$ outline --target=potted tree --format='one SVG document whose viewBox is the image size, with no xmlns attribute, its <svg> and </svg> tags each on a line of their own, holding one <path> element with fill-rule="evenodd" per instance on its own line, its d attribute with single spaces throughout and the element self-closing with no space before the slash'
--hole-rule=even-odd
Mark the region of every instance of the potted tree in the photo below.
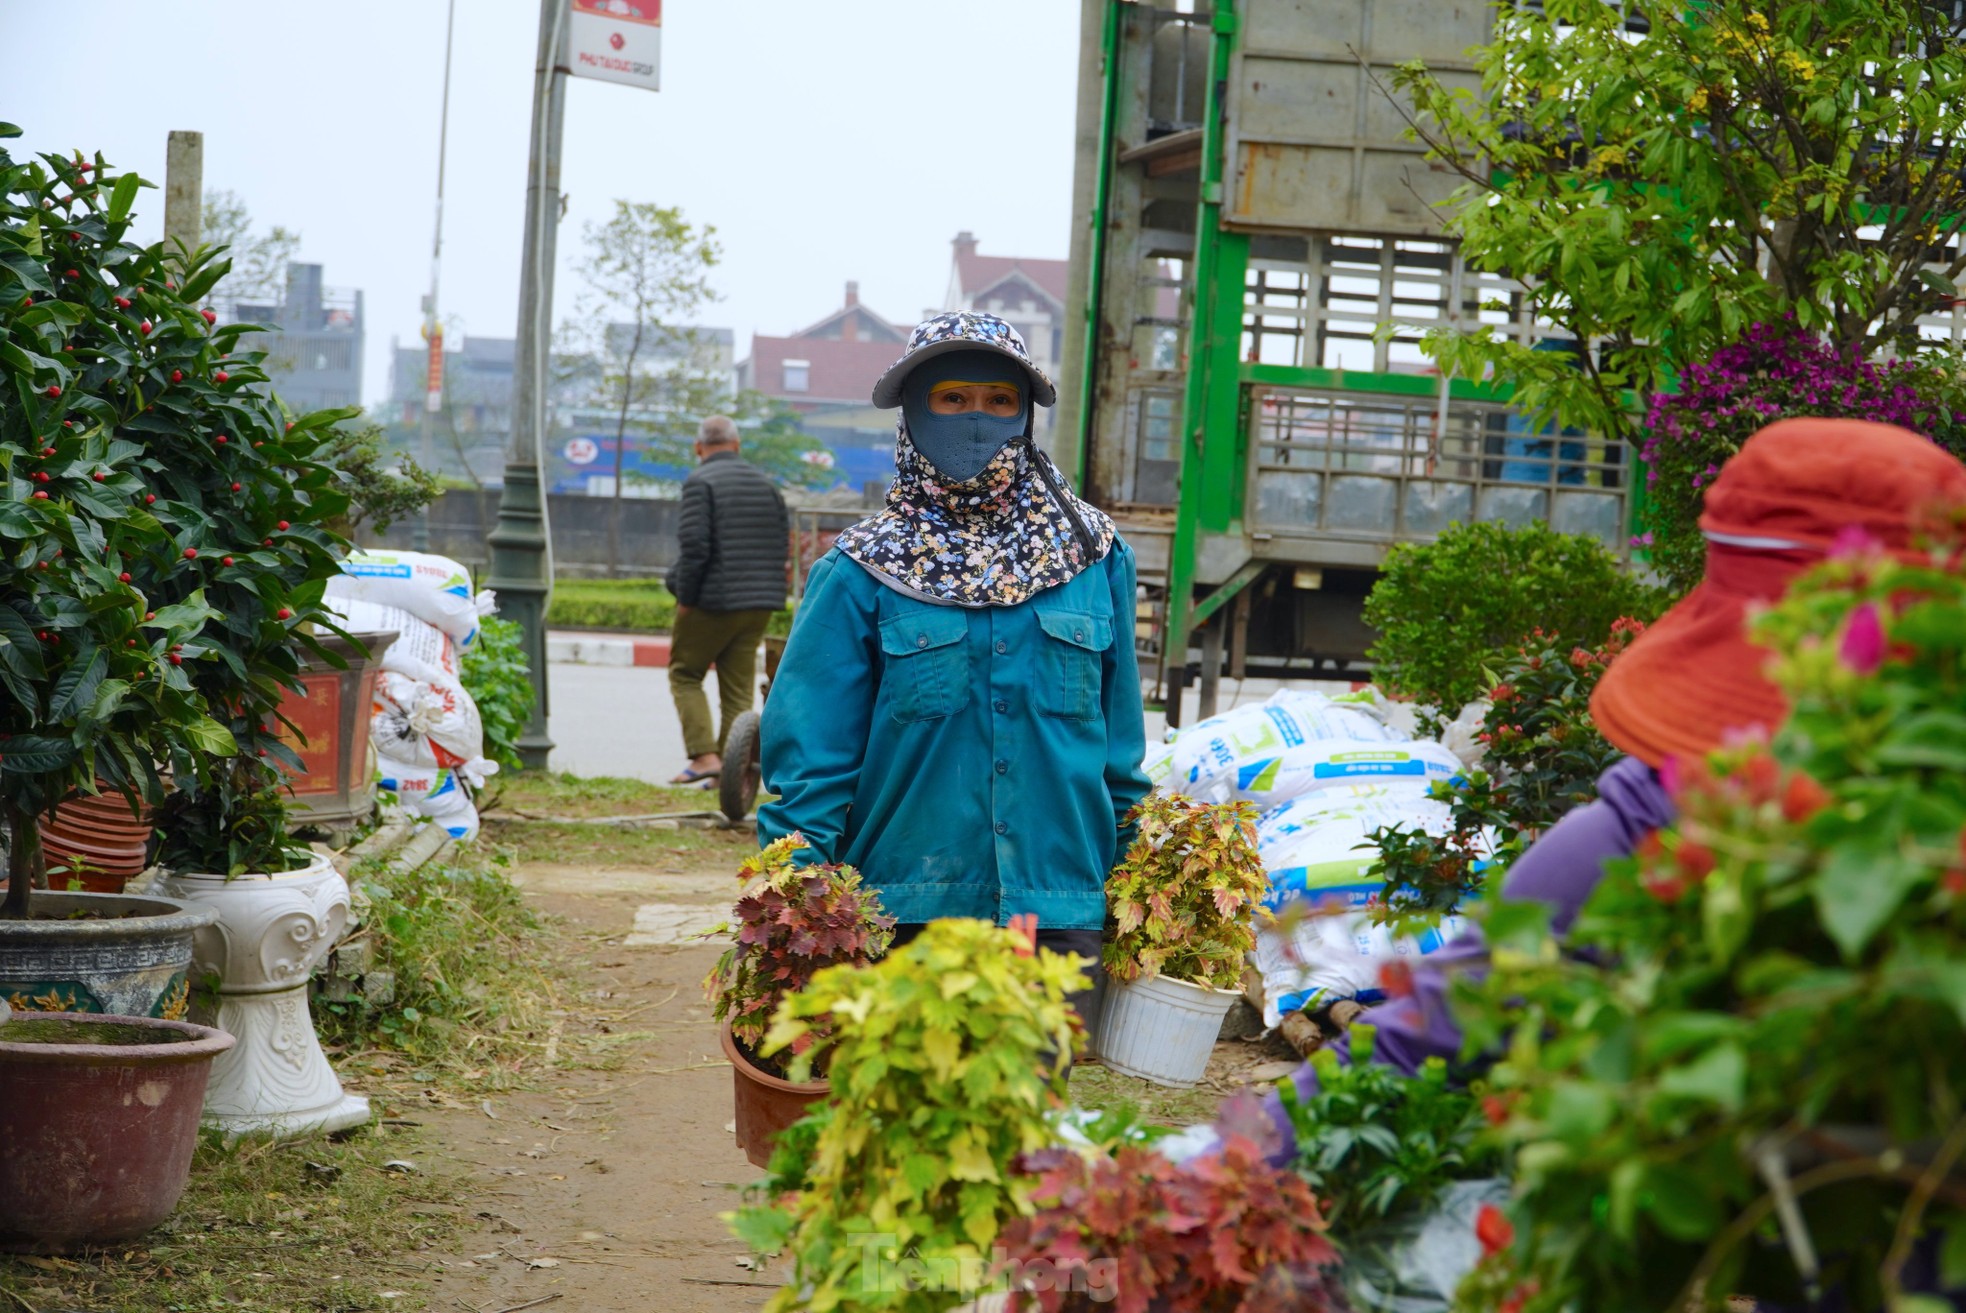
<svg viewBox="0 0 1966 1313">
<path fill-rule="evenodd" d="M 192 932 L 211 916 L 171 900 L 36 890 L 46 879 L 38 820 L 66 800 L 108 787 L 130 805 L 161 800 L 160 759 L 210 760 L 238 749 L 170 659 L 199 642 L 213 611 L 203 600 L 201 568 L 160 514 L 151 457 L 130 426 L 158 420 L 146 410 L 177 365 L 156 362 L 154 305 L 176 295 L 155 278 L 153 292 L 138 291 L 150 268 L 122 239 L 141 180 L 134 175 L 105 180 L 101 163 L 46 157 L 39 163 L 18 163 L 0 149 L 0 384 L 9 395 L 0 410 L 0 461 L 7 483 L 0 519 L 0 802 L 10 839 L 7 897 L 0 911 L 0 994 L 18 1007 L 140 1015 L 182 1015 Z M 0 139 L 19 134 L 0 124 Z"/>
<path fill-rule="evenodd" d="M 1104 1063 L 1115 1070 L 1174 1087 L 1190 1087 L 1201 1079 L 1225 1014 L 1238 996 L 1244 963 L 1255 942 L 1253 924 L 1268 883 L 1255 841 L 1255 807 L 1246 803 L 1210 804 L 1178 796 L 1149 795 L 1130 813 L 1138 836 L 1107 880 L 1107 898 L 1117 929 L 1102 950 L 1109 981 L 1100 1010 L 1096 1047 Z"/>
<path fill-rule="evenodd" d="M 723 1051 L 733 1067 L 736 1142 L 755 1166 L 767 1166 L 776 1137 L 830 1091 L 826 1079 L 787 1080 L 787 1063 L 827 1036 L 823 1025 L 804 1032 L 783 1056 L 759 1053 L 772 1018 L 784 998 L 805 988 L 819 969 L 838 964 L 865 964 L 883 955 L 892 936 L 893 919 L 880 913 L 878 902 L 850 866 L 794 866 L 791 855 L 808 846 L 802 836 L 790 835 L 772 843 L 742 864 L 740 877 L 748 883 L 734 910 L 736 941 L 704 982 L 722 1032 Z"/>
</svg>

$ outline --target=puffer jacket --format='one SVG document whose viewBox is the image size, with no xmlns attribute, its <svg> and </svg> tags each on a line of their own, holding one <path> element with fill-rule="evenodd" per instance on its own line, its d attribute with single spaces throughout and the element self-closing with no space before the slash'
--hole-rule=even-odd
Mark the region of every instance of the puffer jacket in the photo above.
<svg viewBox="0 0 1966 1313">
<path fill-rule="evenodd" d="M 787 596 L 786 568 L 789 548 L 789 514 L 783 496 L 768 476 L 730 451 L 709 455 L 687 478 L 682 486 L 678 533 L 681 551 L 665 582 L 680 604 L 713 612 L 783 609 Z"/>
</svg>

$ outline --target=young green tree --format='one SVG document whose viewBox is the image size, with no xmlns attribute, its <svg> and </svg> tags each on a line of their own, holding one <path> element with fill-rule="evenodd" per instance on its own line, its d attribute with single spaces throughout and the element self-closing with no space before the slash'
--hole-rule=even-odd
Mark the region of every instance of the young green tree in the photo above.
<svg viewBox="0 0 1966 1313">
<path fill-rule="evenodd" d="M 209 189 L 203 197 L 200 234 L 205 245 L 226 248 L 232 267 L 210 292 L 211 299 L 232 302 L 275 303 L 284 296 L 288 264 L 299 254 L 301 233 L 276 224 L 261 234 L 254 231 L 251 213 L 239 193 L 223 189 Z"/>
<path fill-rule="evenodd" d="M 608 221 L 585 225 L 585 252 L 577 267 L 584 281 L 580 331 L 600 365 L 597 391 L 615 413 L 614 483 L 608 534 L 608 573 L 618 572 L 620 511 L 623 480 L 623 448 L 632 412 L 656 409 L 674 412 L 687 406 L 689 393 L 706 373 L 697 336 L 685 322 L 716 297 L 706 274 L 722 257 L 713 226 L 689 224 L 678 208 L 618 199 Z"/>
<path fill-rule="evenodd" d="M 1417 62 L 1398 69 L 1393 84 L 1412 101 L 1414 134 L 1464 180 L 1446 223 L 1471 265 L 1521 280 L 1525 307 L 1572 339 L 1602 344 L 1580 358 L 1508 341 L 1490 328 L 1433 333 L 1427 350 L 1454 374 L 1513 383 L 1517 400 L 1538 417 L 1633 439 L 1641 418 L 1625 397 L 1667 389 L 1685 364 L 1703 360 L 1757 322 L 1793 321 L 1856 356 L 1919 350 L 1917 317 L 1954 300 L 1966 262 L 1966 107 L 1966 44 L 1953 5 L 1914 0 L 1706 0 L 1697 4 L 1547 0 L 1539 7 L 1498 6 L 1493 42 L 1475 53 L 1483 93 L 1455 95 Z"/>
</svg>

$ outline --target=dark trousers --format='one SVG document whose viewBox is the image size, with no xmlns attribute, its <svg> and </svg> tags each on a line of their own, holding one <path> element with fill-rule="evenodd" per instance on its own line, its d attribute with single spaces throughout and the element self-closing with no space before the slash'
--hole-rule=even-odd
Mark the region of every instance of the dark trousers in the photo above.
<svg viewBox="0 0 1966 1313">
<path fill-rule="evenodd" d="M 1036 937 L 1038 946 L 1062 954 L 1075 954 L 1088 961 L 1085 973 L 1090 983 L 1087 988 L 1067 995 L 1066 1001 L 1090 1031 L 1098 1019 L 1090 1010 L 1098 984 L 1105 974 L 1101 959 L 1102 932 L 1098 930 L 1047 929 L 1040 927 Z M 915 938 L 924 928 L 923 922 L 897 925 L 891 948 L 898 949 Z"/>
</svg>

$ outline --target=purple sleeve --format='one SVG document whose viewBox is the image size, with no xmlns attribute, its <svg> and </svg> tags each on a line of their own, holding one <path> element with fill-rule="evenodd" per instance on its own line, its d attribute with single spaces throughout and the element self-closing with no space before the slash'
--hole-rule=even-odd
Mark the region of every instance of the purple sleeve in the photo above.
<svg viewBox="0 0 1966 1313">
<path fill-rule="evenodd" d="M 1670 823 L 1676 813 L 1652 769 L 1636 759 L 1625 757 L 1599 776 L 1598 799 L 1569 813 L 1529 848 L 1507 873 L 1502 893 L 1513 900 L 1541 900 L 1553 905 L 1552 927 L 1560 934 L 1567 929 L 1601 877 L 1605 861 L 1630 855 L 1645 835 Z M 1448 1009 L 1449 979 L 1452 970 L 1478 969 L 1487 956 L 1478 930 L 1471 930 L 1415 968 L 1413 993 L 1373 1009 L 1361 1020 L 1377 1028 L 1372 1061 L 1411 1075 L 1431 1056 L 1451 1061 L 1460 1052 L 1462 1036 Z M 1278 1093 L 1266 1092 L 1261 1106 L 1278 1131 L 1282 1148 L 1271 1160 L 1281 1165 L 1294 1154 L 1294 1136 Z M 1301 1097 L 1310 1097 L 1317 1088 L 1315 1069 L 1305 1062 L 1290 1077 Z M 1332 1046 L 1341 1063 L 1350 1063 L 1349 1041 L 1342 1037 Z"/>
</svg>

